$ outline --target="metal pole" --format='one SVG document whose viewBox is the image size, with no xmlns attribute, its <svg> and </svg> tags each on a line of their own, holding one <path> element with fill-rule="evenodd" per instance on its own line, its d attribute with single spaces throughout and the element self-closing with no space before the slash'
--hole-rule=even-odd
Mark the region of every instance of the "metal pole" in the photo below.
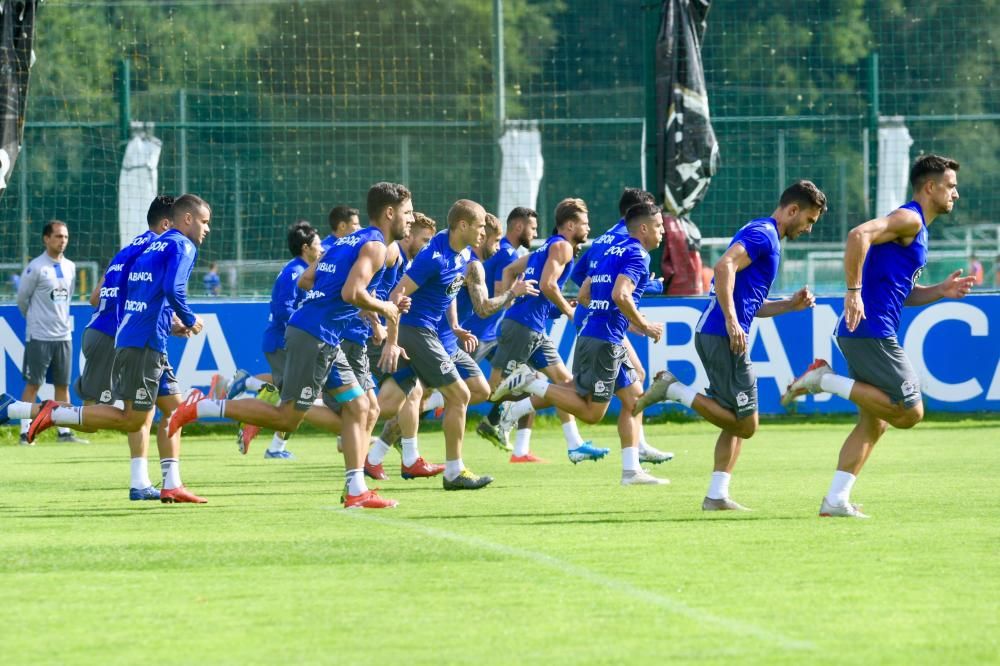
<svg viewBox="0 0 1000 666">
<path fill-rule="evenodd" d="M 493 0 L 493 17 L 494 51 L 493 65 L 494 71 L 495 97 L 493 145 L 494 174 L 496 174 L 494 185 L 495 209 L 499 204 L 502 173 L 502 154 L 499 141 L 505 131 L 506 117 L 504 32 L 503 19 L 503 0 Z"/>
<path fill-rule="evenodd" d="M 130 87 L 130 60 L 127 58 L 122 58 L 120 65 L 120 75 L 121 79 L 119 93 L 119 114 L 120 134 L 122 142 L 128 142 L 131 135 L 131 110 Z"/>
<path fill-rule="evenodd" d="M 786 133 L 784 129 L 778 129 L 777 181 L 778 188 L 777 191 L 779 196 L 783 192 L 787 182 L 786 173 Z"/>
<path fill-rule="evenodd" d="M 838 199 L 840 230 L 841 240 L 846 241 L 848 230 L 847 197 L 847 163 L 845 159 L 839 159 L 838 164 L 839 194 Z"/>
<path fill-rule="evenodd" d="M 869 89 L 870 104 L 868 144 L 867 148 L 870 155 L 869 161 L 870 169 L 868 173 L 869 193 L 869 215 L 873 218 L 879 214 L 877 210 L 878 173 L 879 169 L 878 156 L 878 135 L 880 111 L 879 88 L 879 56 L 877 52 L 872 52 L 870 62 Z"/>
<path fill-rule="evenodd" d="M 182 193 L 188 193 L 188 170 L 187 137 L 187 130 L 184 124 L 187 120 L 186 90 L 182 88 L 178 92 L 179 114 L 179 118 L 181 125 L 178 142 L 180 165 L 180 183 L 179 191 Z"/>
<path fill-rule="evenodd" d="M 401 159 L 401 182 L 404 184 L 410 184 L 410 170 L 409 166 L 410 158 L 410 136 L 405 134 L 401 138 L 401 145 L 400 149 Z"/>
<path fill-rule="evenodd" d="M 657 118 L 656 66 L 656 43 L 662 16 L 661 2 L 643 2 L 643 19 L 644 23 L 643 40 L 644 89 L 645 97 L 645 176 L 643 188 L 653 193 L 658 200 L 663 197 L 663 192 L 659 190 L 659 172 L 657 166 L 660 156 L 658 152 L 658 136 L 660 125 L 666 120 Z"/>
<path fill-rule="evenodd" d="M 241 172 L 240 163 L 237 159 L 234 164 L 234 213 L 236 244 L 236 249 L 237 271 L 241 268 L 244 257 L 243 234 L 243 213 L 241 187 Z"/>
<path fill-rule="evenodd" d="M 19 200 L 20 218 L 21 256 L 23 264 L 27 264 L 29 257 L 28 219 L 28 212 L 27 157 L 23 143 L 18 154 L 18 159 L 17 163 L 21 164 L 19 172 Z"/>
<path fill-rule="evenodd" d="M 871 170 L 871 166 L 869 144 L 869 137 L 871 133 L 868 127 L 862 128 L 862 167 L 864 178 L 868 179 Z M 863 191 L 864 197 L 864 210 L 870 212 L 875 205 L 871 198 L 871 188 L 867 186 L 867 180 L 866 185 Z"/>
</svg>

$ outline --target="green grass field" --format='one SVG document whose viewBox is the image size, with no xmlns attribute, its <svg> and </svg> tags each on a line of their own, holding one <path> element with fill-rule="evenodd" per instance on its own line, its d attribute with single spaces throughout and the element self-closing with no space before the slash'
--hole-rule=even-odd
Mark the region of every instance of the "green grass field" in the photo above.
<svg viewBox="0 0 1000 666">
<path fill-rule="evenodd" d="M 438 480 L 381 482 L 383 494 L 401 500 L 395 511 L 345 511 L 338 507 L 343 468 L 330 439 L 308 434 L 291 441 L 298 461 L 262 460 L 266 435 L 242 458 L 228 433 L 185 438 L 182 472 L 185 484 L 211 501 L 205 507 L 127 501 L 128 453 L 122 437 L 102 435 L 90 446 L 56 444 L 49 433 L 36 448 L 17 447 L 8 433 L 0 451 L 0 662 L 5 664 L 266 663 L 755 663 L 768 664 L 983 663 L 1000 661 L 1000 511 L 996 481 L 1000 458 L 1000 420 L 929 421 L 908 432 L 889 431 L 853 491 L 872 520 L 819 519 L 816 514 L 849 422 L 765 423 L 757 437 L 747 443 L 731 489 L 734 498 L 756 510 L 742 515 L 703 514 L 699 509 L 711 466 L 712 429 L 698 422 L 648 425 L 651 442 L 678 455 L 655 472 L 673 479 L 668 487 L 619 487 L 620 456 L 575 466 L 566 462 L 560 430 L 551 425 L 535 433 L 535 451 L 551 459 L 548 465 L 515 465 L 471 433 L 464 459 L 474 471 L 496 476 L 493 486 L 474 493 L 444 493 Z M 424 434 L 420 448 L 430 460 L 442 457 L 442 435 Z M 583 429 L 605 446 L 616 441 L 613 425 Z M 390 456 L 385 467 L 395 475 L 398 460 Z"/>
</svg>

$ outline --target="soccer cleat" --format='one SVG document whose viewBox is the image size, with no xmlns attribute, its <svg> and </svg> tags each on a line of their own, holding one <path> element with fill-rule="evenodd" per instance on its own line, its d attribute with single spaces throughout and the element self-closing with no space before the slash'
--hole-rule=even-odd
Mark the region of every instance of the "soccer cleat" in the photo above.
<svg viewBox="0 0 1000 666">
<path fill-rule="evenodd" d="M 672 460 L 675 455 L 671 452 L 665 452 L 648 445 L 640 445 L 639 456 L 639 461 L 643 463 L 658 464 Z"/>
<path fill-rule="evenodd" d="M 366 458 L 364 464 L 364 475 L 376 480 L 388 480 L 388 476 L 381 463 L 377 464 L 371 464 Z"/>
<path fill-rule="evenodd" d="M 633 417 L 638 415 L 651 405 L 668 400 L 667 391 L 669 386 L 679 381 L 669 370 L 662 370 L 656 374 L 653 382 L 647 391 L 640 396 L 632 410 Z"/>
<path fill-rule="evenodd" d="M 0 425 L 7 424 L 10 420 L 8 410 L 9 406 L 17 400 L 14 397 L 3 392 L 0 396 Z"/>
<path fill-rule="evenodd" d="M 63 433 L 59 433 L 57 436 L 57 441 L 62 443 L 90 444 L 90 441 L 86 439 L 78 437 L 73 431 Z"/>
<path fill-rule="evenodd" d="M 423 478 L 436 476 L 444 472 L 445 465 L 427 463 L 422 457 L 418 457 L 416 461 L 411 465 L 401 464 L 401 477 L 404 479 Z"/>
<path fill-rule="evenodd" d="M 257 399 L 272 405 L 277 405 L 280 401 L 280 391 L 273 385 L 267 382 L 256 395 Z"/>
<path fill-rule="evenodd" d="M 173 412 L 170 416 L 168 423 L 168 436 L 172 437 L 175 434 L 186 425 L 197 420 L 197 404 L 204 399 L 203 393 L 197 389 L 191 389 L 182 403 Z"/>
<path fill-rule="evenodd" d="M 52 411 L 60 404 L 53 400 L 46 400 L 41 403 L 40 409 L 37 414 L 31 421 L 26 437 L 28 444 L 33 444 L 35 439 L 39 434 L 55 425 L 52 419 Z"/>
<path fill-rule="evenodd" d="M 232 378 L 228 383 L 226 399 L 234 399 L 246 392 L 247 389 L 246 384 L 247 379 L 252 375 L 245 370 L 237 369 Z"/>
<path fill-rule="evenodd" d="M 488 419 L 484 418 L 477 424 L 476 432 L 482 437 L 501 450 L 509 452 L 513 449 L 506 440 L 503 432 L 498 425 L 491 424 Z"/>
<path fill-rule="evenodd" d="M 850 517 L 862 519 L 867 519 L 869 516 L 861 512 L 859 505 L 851 504 L 836 505 L 830 504 L 824 495 L 819 512 L 819 517 Z"/>
<path fill-rule="evenodd" d="M 266 449 L 264 453 L 264 459 L 284 459 L 288 460 L 296 458 L 291 452 L 286 450 L 276 451 L 271 451 L 270 449 Z"/>
<path fill-rule="evenodd" d="M 517 455 L 511 455 L 509 462 L 512 463 L 546 463 L 547 461 L 536 456 L 529 452 L 524 455 L 519 456 Z"/>
<path fill-rule="evenodd" d="M 527 385 L 536 378 L 536 374 L 529 366 L 522 364 L 500 383 L 490 396 L 490 402 L 497 402 L 509 396 L 516 396 L 523 395 L 526 391 Z"/>
<path fill-rule="evenodd" d="M 208 399 L 218 399 L 216 400 L 226 399 L 228 394 L 228 380 L 222 375 L 216 372 L 212 377 L 210 383 L 209 391 L 207 395 Z"/>
<path fill-rule="evenodd" d="M 809 365 L 805 372 L 790 383 L 781 398 L 781 405 L 788 408 L 798 396 L 821 392 L 820 382 L 823 376 L 832 373 L 832 369 L 827 361 L 821 359 L 817 359 Z"/>
<path fill-rule="evenodd" d="M 162 503 L 207 503 L 206 499 L 193 494 L 183 486 L 172 489 L 161 489 L 159 498 Z"/>
<path fill-rule="evenodd" d="M 345 492 L 342 497 L 342 501 L 345 509 L 356 509 L 360 508 L 375 509 L 393 508 L 398 505 L 398 501 L 394 499 L 383 498 L 379 496 L 375 490 L 368 490 L 359 495 L 350 495 Z"/>
<path fill-rule="evenodd" d="M 582 444 L 578 447 L 567 451 L 569 460 L 574 464 L 587 460 L 598 460 L 603 458 L 608 455 L 611 449 L 592 446 L 592 442 L 588 441 Z"/>
<path fill-rule="evenodd" d="M 644 470 L 640 469 L 637 471 L 622 471 L 621 486 L 632 485 L 666 485 L 670 483 L 669 479 L 658 478 L 653 476 Z"/>
<path fill-rule="evenodd" d="M 250 445 L 255 437 L 260 433 L 261 428 L 259 426 L 243 423 L 239 428 L 237 436 L 237 443 L 239 452 L 244 455 L 249 451 Z"/>
<path fill-rule="evenodd" d="M 156 500 L 160 499 L 160 491 L 153 486 L 149 486 L 141 489 L 134 488 L 130 488 L 129 493 L 129 501 L 152 500 Z"/>
<path fill-rule="evenodd" d="M 19 444 L 22 446 L 34 446 L 34 442 L 29 442 L 26 433 L 21 433 L 19 437 Z"/>
<path fill-rule="evenodd" d="M 493 478 L 485 475 L 481 476 L 476 476 L 467 469 L 463 469 L 460 474 L 453 479 L 449 480 L 446 476 L 442 477 L 444 490 L 448 491 L 459 490 L 474 490 L 482 488 L 493 482 Z"/>
<path fill-rule="evenodd" d="M 750 511 L 752 510 L 738 503 L 727 497 L 719 499 L 710 498 L 706 496 L 703 500 L 702 507 L 703 511 Z"/>
</svg>

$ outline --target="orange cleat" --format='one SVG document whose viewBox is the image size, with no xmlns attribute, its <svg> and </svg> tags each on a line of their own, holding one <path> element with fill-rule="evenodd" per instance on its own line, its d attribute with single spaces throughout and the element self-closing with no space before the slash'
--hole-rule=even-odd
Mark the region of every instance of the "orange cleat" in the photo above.
<svg viewBox="0 0 1000 666">
<path fill-rule="evenodd" d="M 395 508 L 398 504 L 398 500 L 390 499 L 380 497 L 375 490 L 369 490 L 359 495 L 349 495 L 345 493 L 343 500 L 345 509 L 355 509 L 359 508 L 374 509 Z"/>
<path fill-rule="evenodd" d="M 405 464 L 401 465 L 401 475 L 403 479 L 423 478 L 436 476 L 442 473 L 445 469 L 445 465 L 427 463 L 422 457 L 418 457 L 414 464 L 409 466 Z"/>
<path fill-rule="evenodd" d="M 250 445 L 253 440 L 259 433 L 261 429 L 259 426 L 243 423 L 238 432 L 237 440 L 238 448 L 241 454 L 245 455 L 249 452 Z"/>
<path fill-rule="evenodd" d="M 168 436 L 172 436 L 186 425 L 197 420 L 197 403 L 204 399 L 204 395 L 199 389 L 191 389 L 186 398 L 170 416 L 168 424 Z"/>
<path fill-rule="evenodd" d="M 512 463 L 546 463 L 547 461 L 536 456 L 529 452 L 523 456 L 511 455 L 509 462 Z"/>
<path fill-rule="evenodd" d="M 46 400 L 41 403 L 39 411 L 32 420 L 26 434 L 27 444 L 32 445 L 37 435 L 55 425 L 52 419 L 52 410 L 60 404 L 53 400 Z"/>
<path fill-rule="evenodd" d="M 374 465 L 368 462 L 367 456 L 364 463 L 364 474 L 369 477 L 376 480 L 388 480 L 388 476 L 381 463 Z"/>
<path fill-rule="evenodd" d="M 196 495 L 187 490 L 184 486 L 171 489 L 160 489 L 160 501 L 163 503 L 207 503 L 206 499 Z"/>
</svg>

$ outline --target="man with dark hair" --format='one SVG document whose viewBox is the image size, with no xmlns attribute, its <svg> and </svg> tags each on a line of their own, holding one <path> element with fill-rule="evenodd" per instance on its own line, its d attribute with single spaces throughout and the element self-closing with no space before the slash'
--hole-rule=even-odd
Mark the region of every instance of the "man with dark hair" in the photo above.
<svg viewBox="0 0 1000 666">
<path fill-rule="evenodd" d="M 650 388 L 638 400 L 632 413 L 637 414 L 654 403 L 666 400 L 682 403 L 722 430 L 716 441 L 712 478 L 701 508 L 706 511 L 747 509 L 728 497 L 730 480 L 744 440 L 753 436 L 758 426 L 757 381 L 750 358 L 747 338 L 754 317 L 768 317 L 812 307 L 816 299 L 805 286 L 788 299 L 768 300 L 767 296 L 778 271 L 782 238 L 794 239 L 809 232 L 826 209 L 826 197 L 811 181 L 801 180 L 788 187 L 780 198 L 778 206 L 770 216 L 751 220 L 736 233 L 727 250 L 715 266 L 713 288 L 709 301 L 696 327 L 695 346 L 709 379 L 709 390 L 704 394 L 680 383 L 668 369 L 659 372 Z"/>
<path fill-rule="evenodd" d="M 17 304 L 26 321 L 24 357 L 21 370 L 25 384 L 21 401 L 33 403 L 41 386 L 46 383 L 47 376 L 51 378 L 56 399 L 64 402 L 70 400 L 68 391 L 72 369 L 72 323 L 70 313 L 70 302 L 73 295 L 76 271 L 75 264 L 63 255 L 69 240 L 68 226 L 60 220 L 51 220 L 44 226 L 42 235 L 45 251 L 29 263 L 21 276 L 17 291 Z M 70 429 L 60 428 L 58 441 L 88 443 L 76 437 Z M 25 446 L 32 444 L 27 435 L 30 421 L 24 418 L 21 425 L 20 443 Z"/>
<path fill-rule="evenodd" d="M 338 205 L 329 211 L 328 220 L 331 231 L 330 235 L 322 240 L 322 247 L 323 251 L 328 250 L 338 239 L 354 232 L 361 228 L 359 216 L 359 210 L 345 205 Z"/>
<path fill-rule="evenodd" d="M 848 364 L 850 378 L 834 374 L 827 360 L 816 360 L 803 375 L 791 382 L 781 401 L 787 406 L 801 395 L 826 392 L 854 402 L 859 408 L 858 422 L 841 448 L 837 469 L 828 492 L 822 499 L 819 516 L 867 518 L 850 500 L 850 490 L 874 447 L 889 425 L 906 430 L 920 422 L 924 416 L 919 380 L 897 338 L 903 305 L 922 306 L 944 298 L 962 298 L 972 289 L 974 279 L 957 269 L 942 282 L 926 287 L 916 284 L 928 257 L 928 226 L 939 216 L 950 213 L 959 196 L 957 188 L 958 161 L 932 154 L 918 157 L 909 173 L 914 199 L 888 214 L 856 226 L 848 235 L 844 259 L 846 291 L 844 310 L 836 331 L 838 345 Z"/>
</svg>

